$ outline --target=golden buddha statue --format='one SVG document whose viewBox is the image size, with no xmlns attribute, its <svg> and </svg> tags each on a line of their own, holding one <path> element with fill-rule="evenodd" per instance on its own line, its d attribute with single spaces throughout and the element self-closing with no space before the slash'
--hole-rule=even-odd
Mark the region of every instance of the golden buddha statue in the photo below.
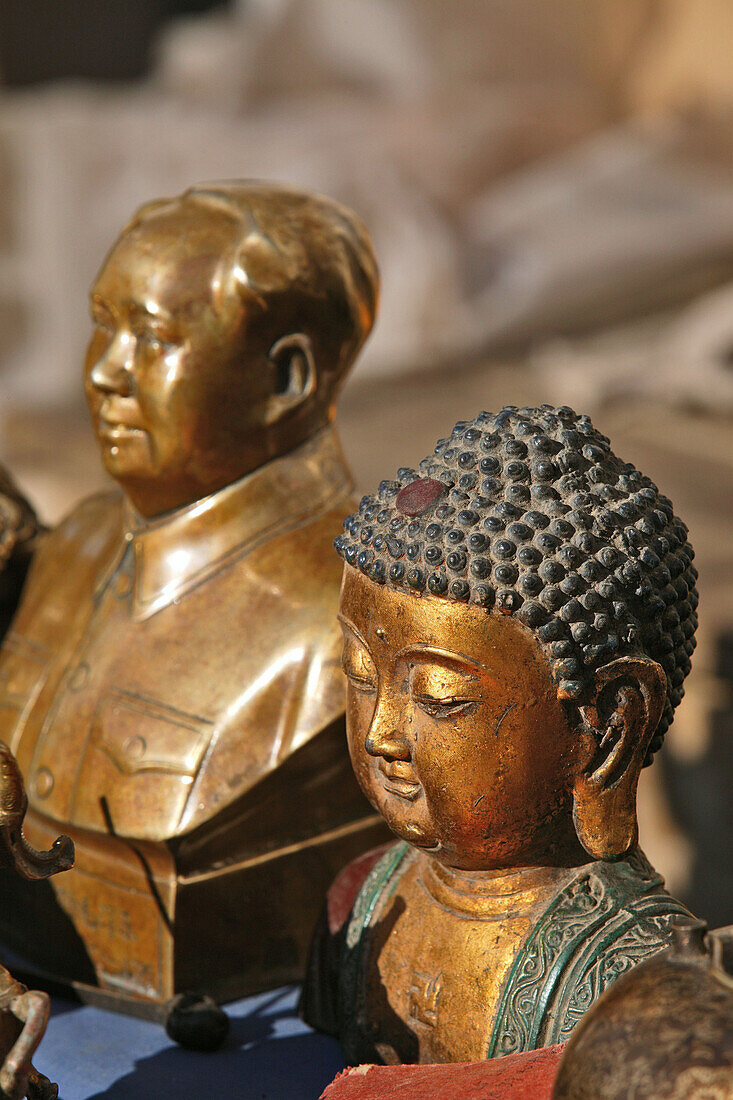
<svg viewBox="0 0 733 1100">
<path fill-rule="evenodd" d="M 47 897 L 33 921 L 33 899 L 14 892 L 0 901 L 0 937 L 39 970 L 86 987 L 86 995 L 133 1011 L 181 993 L 207 993 L 220 1001 L 301 976 L 309 933 L 329 881 L 344 862 L 375 843 L 383 827 L 356 786 L 343 742 L 343 690 L 336 616 L 339 573 L 330 545 L 351 498 L 351 482 L 333 426 L 336 395 L 374 321 L 378 273 L 366 231 L 356 215 L 326 198 L 253 182 L 201 185 L 141 208 L 113 246 L 90 292 L 94 328 L 86 360 L 86 393 L 104 465 L 121 488 L 85 500 L 42 542 L 31 567 L 22 600 L 0 655 L 0 734 L 16 753 L 29 788 L 28 834 L 41 845 L 62 826 L 77 844 L 76 870 L 55 886 L 56 918 L 49 917 Z"/>
<path fill-rule="evenodd" d="M 671 918 L 687 911 L 663 890 L 663 884 L 637 846 L 636 791 L 641 768 L 658 749 L 678 703 L 694 646 L 697 595 L 687 530 L 649 478 L 616 457 L 588 419 L 563 406 L 489 412 L 457 425 L 417 470 L 402 468 L 347 519 L 335 546 L 345 561 L 340 607 L 347 692 L 347 731 L 353 766 L 363 791 L 401 841 L 349 865 L 331 887 L 325 922 L 314 942 L 302 1009 L 307 1021 L 340 1037 L 349 1062 L 476 1061 L 563 1042 L 594 999 L 624 970 L 665 945 Z"/>
</svg>

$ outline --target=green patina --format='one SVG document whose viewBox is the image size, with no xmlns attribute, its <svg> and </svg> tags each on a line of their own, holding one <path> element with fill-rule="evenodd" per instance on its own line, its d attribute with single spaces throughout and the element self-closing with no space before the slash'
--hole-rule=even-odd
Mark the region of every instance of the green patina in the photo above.
<svg viewBox="0 0 733 1100">
<path fill-rule="evenodd" d="M 691 916 L 686 908 L 663 890 L 663 881 L 637 847 L 626 859 L 611 863 L 597 861 L 579 868 L 573 880 L 556 894 L 520 948 L 506 982 L 486 1052 L 487 1059 L 520 1052 L 566 1041 L 586 1010 L 615 979 L 630 968 L 667 946 L 671 921 L 678 916 Z M 372 1037 L 365 1005 L 366 968 L 368 963 L 369 933 L 375 913 L 396 892 L 411 846 L 401 841 L 390 848 L 369 874 L 358 895 L 348 923 L 339 972 L 339 1001 L 340 1037 L 348 1058 L 356 1063 L 370 1057 Z"/>
</svg>

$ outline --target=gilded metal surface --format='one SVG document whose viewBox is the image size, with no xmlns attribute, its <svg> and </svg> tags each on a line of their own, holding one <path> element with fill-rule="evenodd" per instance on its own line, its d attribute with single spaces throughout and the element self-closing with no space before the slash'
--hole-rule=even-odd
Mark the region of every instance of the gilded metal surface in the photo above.
<svg viewBox="0 0 733 1100">
<path fill-rule="evenodd" d="M 165 1000 L 181 989 L 230 996 L 299 974 L 306 935 L 329 876 L 372 838 L 375 823 L 353 780 L 339 734 L 343 705 L 336 612 L 339 570 L 330 548 L 340 518 L 350 502 L 351 483 L 332 424 L 337 390 L 372 325 L 378 278 L 366 232 L 353 214 L 323 198 L 254 184 L 208 185 L 142 208 L 111 250 L 90 293 L 94 330 L 86 360 L 86 392 L 104 464 L 123 491 L 87 499 L 45 540 L 36 554 L 22 601 L 0 656 L 0 727 L 27 775 L 30 801 L 29 834 L 39 844 L 63 823 L 77 843 L 77 870 L 57 887 L 56 954 L 31 943 L 10 902 L 0 915 L 3 934 L 45 971 L 104 987 L 121 997 Z M 303 848 L 303 873 L 292 870 Z"/>
<path fill-rule="evenodd" d="M 637 846 L 636 791 L 640 769 L 669 723 L 689 661 L 696 599 L 685 530 L 649 481 L 616 459 L 586 417 L 548 408 L 508 409 L 459 424 L 417 471 L 402 469 L 349 518 L 336 545 L 346 562 L 340 602 L 350 754 L 361 788 L 402 843 L 389 850 L 363 884 L 346 923 L 316 944 L 304 1005 L 307 1019 L 339 1033 L 350 1061 L 468 1061 L 526 1050 L 566 1039 L 592 1001 L 629 966 L 666 945 L 671 917 L 687 911 L 669 895 Z M 654 600 L 677 607 L 661 617 Z"/>
<path fill-rule="evenodd" d="M 666 1100 L 728 1100 L 733 1094 L 733 927 L 723 928 L 705 935 L 704 922 L 681 919 L 673 930 L 672 946 L 623 978 L 592 1007 L 579 1026 L 562 1059 L 553 1091 L 553 1100 L 625 1100 L 629 1097 L 662 1098 Z"/>
</svg>

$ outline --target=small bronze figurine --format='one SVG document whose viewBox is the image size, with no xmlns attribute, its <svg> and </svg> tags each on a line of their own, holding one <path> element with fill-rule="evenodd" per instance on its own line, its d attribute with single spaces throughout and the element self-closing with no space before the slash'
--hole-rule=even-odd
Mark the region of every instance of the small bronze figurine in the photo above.
<svg viewBox="0 0 733 1100">
<path fill-rule="evenodd" d="M 623 977 L 594 1004 L 577 1028 L 563 1056 L 553 1090 L 553 1100 L 626 1100 L 630 1097 L 659 1098 L 666 1100 L 729 1100 L 733 1093 L 733 927 L 721 928 L 706 934 L 705 922 L 679 919 L 672 929 L 672 945 Z"/>
<path fill-rule="evenodd" d="M 345 563 L 340 612 L 344 635 L 343 664 L 348 679 L 347 726 L 351 758 L 361 787 L 401 842 L 341 873 L 329 896 L 328 925 L 316 940 L 304 1002 L 305 1019 L 340 1036 L 350 1062 L 473 1061 L 565 1041 L 590 1004 L 620 973 L 666 945 L 670 919 L 687 910 L 669 895 L 637 845 L 636 792 L 640 770 L 658 748 L 680 700 L 694 645 L 697 597 L 687 529 L 649 478 L 617 458 L 589 420 L 565 407 L 507 408 L 459 423 L 417 470 L 404 469 L 363 500 L 335 544 Z"/>
<path fill-rule="evenodd" d="M 5 968 L 0 967 L 0 1100 L 17 1100 L 26 1096 L 33 1100 L 53 1100 L 58 1094 L 58 1087 L 33 1068 L 31 1060 L 43 1036 L 48 1020 L 50 1003 L 47 993 L 28 990 L 13 978 Z M 27 808 L 27 800 L 21 776 L 16 762 L 6 745 L 0 741 L 0 865 L 3 869 L 19 873 L 29 880 L 43 879 L 70 868 L 74 860 L 73 842 L 66 836 L 57 837 L 50 852 L 37 852 L 27 843 L 23 834 L 23 823 Z"/>
<path fill-rule="evenodd" d="M 343 737 L 344 693 L 336 615 L 340 571 L 330 548 L 352 488 L 332 423 L 338 390 L 370 330 L 375 315 L 378 275 L 367 232 L 354 214 L 326 198 L 254 183 L 208 184 L 144 206 L 121 233 L 90 293 L 94 328 L 86 363 L 86 392 L 104 464 L 122 490 L 87 499 L 43 542 L 34 558 L 21 604 L 0 655 L 0 731 L 18 757 L 29 791 L 28 835 L 40 845 L 63 827 L 77 843 L 77 869 L 55 886 L 56 910 L 19 893 L 0 899 L 0 936 L 38 969 L 85 987 L 86 994 L 134 1011 L 185 993 L 211 994 L 220 1001 L 301 976 L 309 933 L 329 881 L 344 862 L 378 841 L 382 823 L 372 814 L 352 775 Z"/>
</svg>

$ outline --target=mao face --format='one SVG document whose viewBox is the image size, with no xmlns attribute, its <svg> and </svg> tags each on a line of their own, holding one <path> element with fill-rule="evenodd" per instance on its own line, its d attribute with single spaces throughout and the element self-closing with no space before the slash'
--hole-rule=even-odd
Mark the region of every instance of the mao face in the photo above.
<svg viewBox="0 0 733 1100">
<path fill-rule="evenodd" d="M 150 217 L 124 235 L 110 253 L 92 289 L 91 306 L 94 330 L 86 358 L 86 393 L 105 468 L 116 478 L 144 514 L 155 514 L 193 501 L 247 472 L 247 447 L 258 443 L 267 378 L 266 359 L 254 339 L 243 362 L 242 347 L 250 320 L 237 296 L 221 286 L 230 278 L 234 245 L 239 229 L 226 215 L 181 203 Z"/>
<path fill-rule="evenodd" d="M 410 596 L 381 587 L 346 565 L 339 613 L 344 635 L 343 664 L 348 683 L 347 728 L 352 763 L 363 792 L 398 836 L 436 855 L 443 863 L 468 870 L 562 863 L 575 842 L 571 816 L 571 789 L 581 748 L 571 732 L 547 665 L 535 637 L 513 619 L 437 598 Z"/>
</svg>

